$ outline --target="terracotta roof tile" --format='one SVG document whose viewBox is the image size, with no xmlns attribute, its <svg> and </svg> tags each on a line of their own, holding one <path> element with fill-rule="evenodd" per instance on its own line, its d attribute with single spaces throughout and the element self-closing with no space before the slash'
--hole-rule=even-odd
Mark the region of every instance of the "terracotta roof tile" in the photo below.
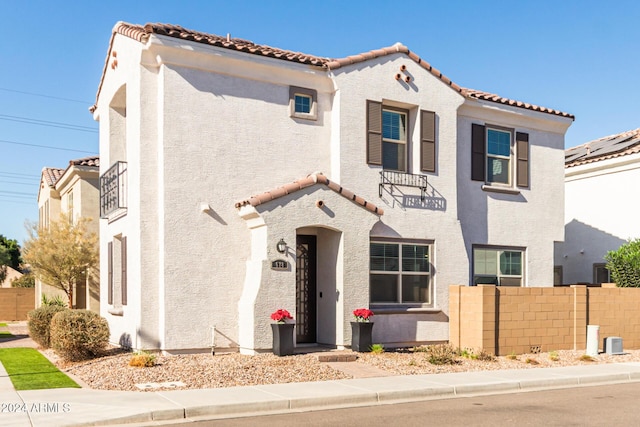
<svg viewBox="0 0 640 427">
<path fill-rule="evenodd" d="M 93 166 L 98 167 L 100 166 L 99 157 L 100 156 L 90 156 L 92 157 L 88 157 L 77 159 L 71 160 L 69 163 L 70 166 L 74 165 L 77 166 Z"/>
<path fill-rule="evenodd" d="M 466 88 L 463 88 L 463 93 L 466 97 L 489 101 L 512 106 L 518 107 L 541 112 L 560 116 L 575 119 L 574 115 L 565 112 L 531 104 L 502 97 L 498 95 L 478 90 Z"/>
<path fill-rule="evenodd" d="M 573 147 L 565 150 L 565 167 L 567 168 L 609 159 L 632 154 L 640 153 L 640 128 L 628 131 L 608 136 L 588 142 L 579 146 Z"/>
<path fill-rule="evenodd" d="M 345 189 L 338 184 L 330 180 L 324 174 L 316 173 L 272 190 L 253 196 L 248 199 L 240 201 L 235 204 L 236 209 L 247 205 L 256 206 L 311 186 L 317 184 L 322 184 L 326 185 L 332 190 L 372 212 L 378 215 L 383 215 L 384 211 L 373 204 Z"/>
<path fill-rule="evenodd" d="M 118 22 L 114 27 L 97 95 L 99 96 L 111 53 L 115 34 L 120 34 L 143 43 L 147 41 L 152 34 L 176 38 L 242 52 L 320 67 L 330 70 L 335 70 L 342 67 L 397 53 L 405 54 L 419 65 L 453 89 L 466 97 L 480 99 L 575 119 L 573 115 L 559 111 L 501 97 L 497 95 L 471 89 L 465 89 L 454 83 L 440 71 L 411 51 L 400 42 L 390 46 L 338 59 L 327 58 L 260 45 L 243 39 L 219 36 L 187 29 L 176 25 L 156 23 L 149 23 L 144 26 L 122 22 Z M 89 110 L 93 113 L 97 107 L 95 103 Z"/>
<path fill-rule="evenodd" d="M 44 167 L 42 170 L 42 176 L 45 181 L 50 187 L 54 187 L 56 183 L 64 173 L 65 169 L 54 168 Z"/>
</svg>

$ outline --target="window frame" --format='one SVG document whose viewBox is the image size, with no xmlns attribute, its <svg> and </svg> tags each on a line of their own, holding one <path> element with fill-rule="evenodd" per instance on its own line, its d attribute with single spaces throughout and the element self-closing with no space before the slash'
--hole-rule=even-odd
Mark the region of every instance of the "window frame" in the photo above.
<svg viewBox="0 0 640 427">
<path fill-rule="evenodd" d="M 387 170 L 407 173 L 408 171 L 410 140 L 409 136 L 410 124 L 409 122 L 410 118 L 409 110 L 383 104 L 381 109 L 382 131 L 381 138 L 382 136 L 382 166 L 383 170 Z M 404 140 L 399 139 L 385 138 L 384 133 L 385 135 L 384 116 L 385 112 L 397 114 L 404 116 Z M 385 144 L 403 145 L 404 149 L 404 155 L 401 164 L 402 169 L 395 169 L 385 166 L 385 158 L 384 154 L 385 150 Z"/>
<path fill-rule="evenodd" d="M 401 240 L 380 238 L 371 238 L 369 244 L 369 300 L 371 306 L 382 307 L 434 307 L 434 276 L 433 254 L 434 242 L 429 240 L 421 240 L 405 239 Z M 372 259 L 371 246 L 375 244 L 398 245 L 398 263 L 397 270 L 392 271 L 376 270 L 371 269 Z M 389 301 L 373 301 L 371 288 L 373 275 L 387 275 L 396 277 L 396 292 L 397 298 L 395 302 Z M 421 246 L 427 248 L 428 264 L 428 271 L 407 271 L 403 270 L 403 245 L 412 246 Z M 427 301 L 403 301 L 403 276 L 416 276 L 427 277 Z"/>
<path fill-rule="evenodd" d="M 310 120 L 317 120 L 317 91 L 318 90 L 294 86 L 289 86 L 289 113 L 291 118 Z M 302 96 L 310 99 L 310 109 L 309 113 L 299 112 L 296 111 L 296 96 Z"/>
<path fill-rule="evenodd" d="M 73 190 L 70 190 L 67 194 L 67 209 L 68 219 L 70 224 L 74 224 L 74 203 Z"/>
<path fill-rule="evenodd" d="M 494 186 L 513 187 L 513 164 L 515 159 L 514 146 L 514 129 L 491 125 L 485 125 L 485 142 L 486 140 L 485 149 L 485 182 L 487 185 Z M 491 131 L 510 135 L 509 136 L 509 157 L 502 155 L 489 153 L 489 133 Z M 507 181 L 506 183 L 489 179 L 490 170 L 489 165 L 490 158 L 508 161 L 507 172 Z"/>
<path fill-rule="evenodd" d="M 593 263 L 592 269 L 593 275 L 593 284 L 611 283 L 611 276 L 610 272 L 606 267 L 607 263 Z M 598 277 L 598 270 L 600 270 L 601 269 L 605 271 L 606 271 L 607 279 L 609 279 L 605 282 L 601 282 L 597 281 Z"/>
<path fill-rule="evenodd" d="M 526 277 L 525 271 L 526 261 L 526 249 L 519 247 L 498 246 L 478 245 L 474 245 L 472 249 L 471 278 L 471 285 L 476 286 L 479 284 L 493 284 L 491 283 L 478 283 L 476 279 L 483 278 L 496 278 L 495 286 L 516 287 L 526 287 L 525 279 Z M 480 274 L 476 273 L 476 262 L 477 256 L 476 252 L 479 250 L 496 252 L 496 274 Z M 502 274 L 500 270 L 500 254 L 507 252 L 520 252 L 520 275 L 506 274 Z M 519 278 L 520 282 L 520 286 L 512 285 L 501 284 L 501 278 L 508 279 L 514 279 Z"/>
</svg>

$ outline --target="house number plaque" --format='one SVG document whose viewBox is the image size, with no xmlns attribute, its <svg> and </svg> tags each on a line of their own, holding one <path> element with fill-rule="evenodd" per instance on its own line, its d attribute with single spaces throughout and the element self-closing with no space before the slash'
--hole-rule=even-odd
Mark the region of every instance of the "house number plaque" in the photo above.
<svg viewBox="0 0 640 427">
<path fill-rule="evenodd" d="M 271 268 L 274 270 L 279 270 L 281 271 L 288 270 L 288 261 L 282 259 L 278 259 L 271 262 Z"/>
</svg>

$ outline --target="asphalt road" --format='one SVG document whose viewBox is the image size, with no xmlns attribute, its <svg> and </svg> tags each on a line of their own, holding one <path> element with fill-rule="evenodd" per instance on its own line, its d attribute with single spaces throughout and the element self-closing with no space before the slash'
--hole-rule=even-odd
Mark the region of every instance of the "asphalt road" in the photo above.
<svg viewBox="0 0 640 427">
<path fill-rule="evenodd" d="M 424 401 L 416 403 L 398 404 L 267 416 L 183 423 L 170 425 L 191 427 L 214 426 L 301 426 L 305 427 L 355 425 L 423 426 L 427 425 L 448 426 L 541 426 L 640 426 L 640 382 L 615 385 L 604 385 L 541 391 Z"/>
</svg>

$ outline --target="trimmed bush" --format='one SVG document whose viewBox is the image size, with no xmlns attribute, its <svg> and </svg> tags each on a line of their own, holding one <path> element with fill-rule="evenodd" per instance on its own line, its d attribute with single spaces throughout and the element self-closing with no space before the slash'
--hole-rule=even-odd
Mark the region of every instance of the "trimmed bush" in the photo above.
<svg viewBox="0 0 640 427">
<path fill-rule="evenodd" d="M 110 334 L 109 327 L 106 319 L 93 312 L 86 310 L 67 310 L 58 313 L 53 318 L 51 322 L 50 342 L 52 347 L 58 355 L 69 361 L 85 360 L 101 355 L 107 347 Z"/>
<path fill-rule="evenodd" d="M 69 310 L 65 307 L 55 306 L 43 306 L 28 313 L 28 328 L 30 337 L 39 345 L 44 348 L 50 348 L 50 327 L 52 319 L 58 312 Z"/>
<path fill-rule="evenodd" d="M 640 239 L 635 239 L 627 242 L 614 251 L 610 251 L 604 256 L 607 263 L 606 267 L 609 271 L 612 279 L 616 284 L 617 287 L 640 287 Z"/>
</svg>

